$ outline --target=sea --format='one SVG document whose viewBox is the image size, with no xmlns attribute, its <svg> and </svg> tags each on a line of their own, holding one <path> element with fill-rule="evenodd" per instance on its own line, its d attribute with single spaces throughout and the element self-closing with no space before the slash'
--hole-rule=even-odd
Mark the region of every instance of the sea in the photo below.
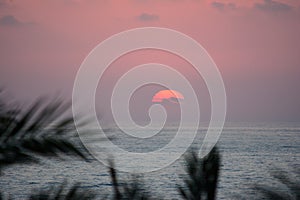
<svg viewBox="0 0 300 200">
<path fill-rule="evenodd" d="M 273 188 L 277 191 L 289 192 L 288 188 L 278 181 L 274 176 L 274 172 L 279 171 L 287 174 L 293 182 L 300 183 L 300 123 L 226 123 L 221 135 L 217 144 L 221 157 L 221 166 L 217 194 L 217 199 L 260 199 L 258 193 L 255 189 L 256 186 L 265 186 Z M 64 182 L 71 186 L 73 183 L 80 182 L 80 187 L 86 191 L 93 191 L 101 199 L 105 197 L 109 199 L 112 197 L 112 186 L 109 175 L 108 168 L 99 161 L 87 162 L 83 161 L 76 157 L 62 156 L 59 158 L 41 159 L 40 164 L 19 164 L 13 165 L 2 170 L 0 178 L 0 187 L 2 192 L 14 199 L 25 199 L 32 193 L 36 193 L 57 186 Z M 126 172 L 118 171 L 118 177 L 120 182 L 129 182 L 134 178 L 138 178 L 145 189 L 154 199 L 182 199 L 177 188 L 184 185 L 183 180 L 186 174 L 184 170 L 185 164 L 184 155 L 172 163 L 161 169 L 151 172 L 139 174 L 133 174 Z M 114 143 L 128 151 L 145 152 L 154 150 L 154 148 L 160 148 L 167 143 L 174 135 L 175 127 L 170 127 L 163 130 L 157 139 L 148 140 L 147 142 L 137 143 L 137 141 L 132 141 L 127 137 L 122 137 L 117 134 L 118 130 L 108 129 L 111 135 L 115 136 Z M 207 129 L 200 127 L 196 137 L 191 147 L 198 150 L 201 145 Z M 140 160 L 127 160 L 134 167 Z M 146 168 L 149 163 L 144 163 Z M 180 149 L 174 149 L 174 151 L 180 151 Z M 181 148 L 179 143 L 177 148 Z"/>
</svg>

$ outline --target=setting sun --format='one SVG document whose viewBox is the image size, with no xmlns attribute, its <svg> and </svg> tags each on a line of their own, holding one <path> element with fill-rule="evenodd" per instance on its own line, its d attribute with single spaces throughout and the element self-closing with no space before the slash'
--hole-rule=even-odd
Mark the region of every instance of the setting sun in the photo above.
<svg viewBox="0 0 300 200">
<path fill-rule="evenodd" d="M 175 102 L 177 100 L 183 100 L 184 98 L 184 96 L 180 93 L 178 91 L 172 90 L 162 90 L 158 92 L 153 96 L 152 101 L 152 102 L 156 103 L 163 102 L 165 100 L 172 101 L 170 102 Z"/>
</svg>

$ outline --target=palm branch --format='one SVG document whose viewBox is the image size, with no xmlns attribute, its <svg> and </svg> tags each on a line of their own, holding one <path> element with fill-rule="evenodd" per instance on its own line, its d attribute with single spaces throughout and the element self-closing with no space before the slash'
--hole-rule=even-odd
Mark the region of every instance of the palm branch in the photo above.
<svg viewBox="0 0 300 200">
<path fill-rule="evenodd" d="M 41 190 L 34 194 L 30 194 L 29 200 L 88 200 L 95 199 L 95 193 L 92 192 L 87 190 L 84 190 L 80 188 L 80 184 L 78 183 L 75 184 L 70 187 L 67 186 L 67 183 L 63 183 L 57 187 L 53 187 L 48 190 Z"/>
<path fill-rule="evenodd" d="M 199 158 L 195 152 L 191 152 L 186 158 L 186 166 L 185 170 L 187 174 L 187 178 L 184 179 L 185 186 L 178 186 L 178 190 L 182 198 L 188 200 L 200 200 L 204 197 L 208 200 L 214 200 L 216 197 L 216 191 L 219 173 L 220 161 L 220 157 L 217 148 L 213 148 L 211 152 L 207 156 L 202 159 Z"/>
<path fill-rule="evenodd" d="M 277 170 L 271 173 L 271 175 L 276 179 L 283 185 L 285 185 L 288 190 L 284 190 L 283 188 L 276 188 L 267 186 L 257 185 L 255 187 L 256 191 L 258 191 L 265 199 L 284 200 L 288 200 L 293 199 L 297 200 L 300 199 L 300 181 L 295 180 L 293 181 L 291 177 L 285 172 L 281 170 Z"/>
<path fill-rule="evenodd" d="M 121 184 L 119 182 L 117 173 L 114 167 L 114 165 L 112 161 L 110 161 L 109 173 L 110 173 L 113 189 L 114 194 L 113 199 L 118 200 L 146 200 L 151 199 L 148 192 L 145 190 L 139 180 L 135 177 L 130 181 L 129 182 L 125 182 Z"/>
<path fill-rule="evenodd" d="M 74 119 L 68 112 L 70 107 L 70 103 L 63 103 L 59 98 L 48 101 L 44 98 L 39 99 L 25 110 L 21 110 L 19 106 L 6 104 L 0 96 L 0 168 L 11 164 L 27 162 L 38 162 L 38 155 L 49 157 L 52 156 L 58 157 L 63 154 L 77 156 L 85 160 L 87 160 L 89 156 L 88 152 L 83 147 L 78 139 L 76 141 L 75 132 Z"/>
</svg>

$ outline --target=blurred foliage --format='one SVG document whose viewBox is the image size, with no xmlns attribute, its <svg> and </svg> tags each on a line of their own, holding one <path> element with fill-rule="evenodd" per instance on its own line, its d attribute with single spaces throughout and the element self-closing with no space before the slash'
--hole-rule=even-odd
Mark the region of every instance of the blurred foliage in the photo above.
<svg viewBox="0 0 300 200">
<path fill-rule="evenodd" d="M 113 187 L 114 196 L 113 199 L 118 200 L 146 200 L 151 199 L 149 193 L 145 189 L 138 179 L 137 177 L 133 177 L 133 180 L 127 182 L 119 183 L 117 172 L 114 166 L 114 165 L 113 161 L 110 161 L 110 164 L 109 171 Z"/>
<path fill-rule="evenodd" d="M 217 148 L 215 146 L 207 156 L 202 159 L 201 160 L 195 152 L 191 152 L 186 158 L 186 166 L 185 170 L 188 176 L 184 180 L 185 186 L 178 186 L 178 190 L 183 199 L 190 200 L 200 200 L 202 199 L 213 200 L 216 198 L 218 178 L 219 174 L 220 164 L 220 156 Z"/>
<path fill-rule="evenodd" d="M 72 156 L 76 156 L 86 161 L 88 161 L 91 157 L 87 150 L 84 148 L 76 134 L 75 130 L 74 120 L 70 112 L 70 103 L 63 103 L 63 101 L 58 98 L 47 101 L 46 98 L 41 98 L 25 109 L 17 103 L 5 99 L 5 92 L 0 89 L 0 176 L 1 174 L 1 169 L 10 165 L 20 163 L 39 162 L 39 157 L 57 157 L 62 158 L 61 155 Z M 79 185 L 74 185 L 67 193 L 67 195 L 62 198 L 61 193 L 64 189 L 64 185 L 61 185 L 57 190 L 53 189 L 46 192 L 31 196 L 30 199 L 77 199 L 88 199 L 90 198 L 83 193 L 78 192 Z M 10 199 L 10 197 L 0 192 L 0 199 Z M 85 125 L 85 122 L 81 120 L 81 125 Z"/>
<path fill-rule="evenodd" d="M 67 183 L 64 183 L 56 187 L 53 187 L 48 190 L 40 191 L 34 194 L 30 194 L 29 200 L 89 200 L 94 199 L 96 195 L 92 192 L 88 190 L 80 188 L 80 184 L 78 183 L 70 187 L 68 187 Z"/>
<path fill-rule="evenodd" d="M 278 187 L 276 188 L 268 186 L 258 185 L 255 186 L 256 191 L 261 194 L 264 199 L 281 200 L 299 200 L 300 198 L 300 181 L 294 180 L 293 179 L 288 173 L 281 170 L 276 170 L 271 173 L 272 177 L 276 179 L 277 179 L 280 184 L 286 188 L 285 190 L 283 187 Z M 297 174 L 300 174 L 299 172 L 298 170 Z M 292 175 L 295 177 L 295 174 Z"/>
<path fill-rule="evenodd" d="M 60 99 L 55 99 L 48 101 L 45 99 L 39 99 L 26 109 L 21 109 L 17 104 L 8 104 L 4 102 L 3 92 L 0 92 L 0 169 L 3 167 L 11 164 L 29 162 L 38 162 L 38 158 L 37 155 L 48 157 L 52 156 L 59 157 L 61 154 L 77 156 L 87 161 L 89 154 L 77 139 L 77 143 L 71 140 L 75 132 L 74 120 L 71 114 L 68 114 L 70 103 L 63 103 Z"/>
</svg>

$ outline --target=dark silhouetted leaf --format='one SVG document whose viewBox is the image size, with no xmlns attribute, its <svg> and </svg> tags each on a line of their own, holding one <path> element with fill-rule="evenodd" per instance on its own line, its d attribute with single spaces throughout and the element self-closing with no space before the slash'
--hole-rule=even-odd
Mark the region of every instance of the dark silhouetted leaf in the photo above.
<svg viewBox="0 0 300 200">
<path fill-rule="evenodd" d="M 15 107 L 18 107 L 13 105 L 11 110 L 0 97 L 0 168 L 7 165 L 23 162 L 35 162 L 38 160 L 34 154 L 38 154 L 44 156 L 60 156 L 61 154 L 77 156 L 85 160 L 87 160 L 90 155 L 81 143 L 78 137 L 73 137 L 76 130 L 75 127 L 73 117 L 67 114 L 70 107 L 70 103 L 63 103 L 59 100 L 48 101 L 44 98 L 39 99 L 23 112 Z"/>
<path fill-rule="evenodd" d="M 214 200 L 216 197 L 216 191 L 218 180 L 220 163 L 220 159 L 218 151 L 215 146 L 207 156 L 200 160 L 195 152 L 191 152 L 186 158 L 186 165 L 185 170 L 187 174 L 187 178 L 184 179 L 185 187 L 178 186 L 178 191 L 182 198 L 188 200 L 200 200 L 204 197 L 208 200 Z"/>
<path fill-rule="evenodd" d="M 53 187 L 48 190 L 41 191 L 37 192 L 39 193 L 31 194 L 29 198 L 31 200 L 90 200 L 95 199 L 95 193 L 85 189 L 80 188 L 80 184 L 78 183 L 77 183 L 70 187 L 68 187 L 66 182 L 57 187 Z"/>
</svg>

